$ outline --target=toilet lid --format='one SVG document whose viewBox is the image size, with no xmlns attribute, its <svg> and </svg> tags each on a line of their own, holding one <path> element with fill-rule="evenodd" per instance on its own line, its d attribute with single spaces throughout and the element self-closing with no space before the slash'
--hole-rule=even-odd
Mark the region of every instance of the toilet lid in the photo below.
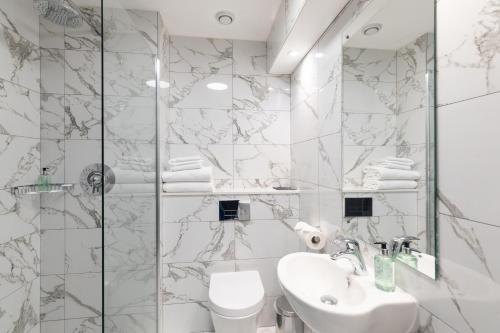
<svg viewBox="0 0 500 333">
<path fill-rule="evenodd" d="M 263 306 L 264 302 L 264 289 L 258 271 L 239 271 L 241 272 L 217 273 L 212 274 L 210 279 L 209 294 L 209 302 L 211 310 L 222 316 L 231 317 L 245 317 L 259 312 Z"/>
</svg>

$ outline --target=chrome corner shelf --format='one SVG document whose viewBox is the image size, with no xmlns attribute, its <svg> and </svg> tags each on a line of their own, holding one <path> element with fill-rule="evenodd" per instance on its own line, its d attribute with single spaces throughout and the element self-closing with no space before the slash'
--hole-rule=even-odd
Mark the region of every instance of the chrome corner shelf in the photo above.
<svg viewBox="0 0 500 333">
<path fill-rule="evenodd" d="M 58 193 L 70 190 L 75 186 L 72 184 L 53 183 L 55 184 L 49 184 L 47 189 L 41 189 L 39 185 L 36 184 L 19 186 L 11 188 L 11 193 L 16 196 L 25 195 L 29 195 L 45 193 Z"/>
</svg>

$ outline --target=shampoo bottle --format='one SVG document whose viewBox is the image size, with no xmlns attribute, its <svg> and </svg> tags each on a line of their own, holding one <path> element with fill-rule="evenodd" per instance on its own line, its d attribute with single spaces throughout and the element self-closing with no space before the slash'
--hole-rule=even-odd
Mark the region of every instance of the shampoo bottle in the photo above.
<svg viewBox="0 0 500 333">
<path fill-rule="evenodd" d="M 412 253 L 411 244 L 410 242 L 404 242 L 401 248 L 401 252 L 398 254 L 397 259 L 407 265 L 415 269 L 417 269 L 418 263 L 418 258 Z"/>
<path fill-rule="evenodd" d="M 42 173 L 43 174 L 39 175 L 37 183 L 38 187 L 38 190 L 41 192 L 45 192 L 49 191 L 49 187 L 50 181 L 48 173 L 48 168 L 44 168 L 42 169 Z"/>
<path fill-rule="evenodd" d="M 375 244 L 380 245 L 380 253 L 374 257 L 375 284 L 378 289 L 388 292 L 391 292 L 395 291 L 395 267 L 394 260 L 391 255 L 390 257 L 386 242 L 376 242 Z"/>
</svg>

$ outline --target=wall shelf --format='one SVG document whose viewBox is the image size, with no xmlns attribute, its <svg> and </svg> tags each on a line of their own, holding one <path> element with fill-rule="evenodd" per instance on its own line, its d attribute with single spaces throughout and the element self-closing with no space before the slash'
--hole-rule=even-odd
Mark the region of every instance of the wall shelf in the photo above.
<svg viewBox="0 0 500 333">
<path fill-rule="evenodd" d="M 39 185 L 35 184 L 19 186 L 11 188 L 11 193 L 16 196 L 27 195 L 31 195 L 45 193 L 59 193 L 70 190 L 75 186 L 72 184 L 55 183 L 53 184 L 49 184 L 47 189 L 41 189 Z"/>
<path fill-rule="evenodd" d="M 375 190 L 360 188 L 345 188 L 341 191 L 344 193 L 414 193 L 418 192 L 418 189 L 403 189 L 383 190 Z"/>
</svg>

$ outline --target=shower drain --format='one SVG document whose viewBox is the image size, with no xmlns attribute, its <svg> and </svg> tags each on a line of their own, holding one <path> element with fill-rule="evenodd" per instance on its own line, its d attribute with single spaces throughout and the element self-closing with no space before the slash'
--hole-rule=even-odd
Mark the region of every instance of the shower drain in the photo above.
<svg viewBox="0 0 500 333">
<path fill-rule="evenodd" d="M 333 297 L 335 296 L 327 295 L 322 295 L 320 299 L 322 303 L 329 305 L 336 305 L 338 302 L 337 298 Z"/>
</svg>

